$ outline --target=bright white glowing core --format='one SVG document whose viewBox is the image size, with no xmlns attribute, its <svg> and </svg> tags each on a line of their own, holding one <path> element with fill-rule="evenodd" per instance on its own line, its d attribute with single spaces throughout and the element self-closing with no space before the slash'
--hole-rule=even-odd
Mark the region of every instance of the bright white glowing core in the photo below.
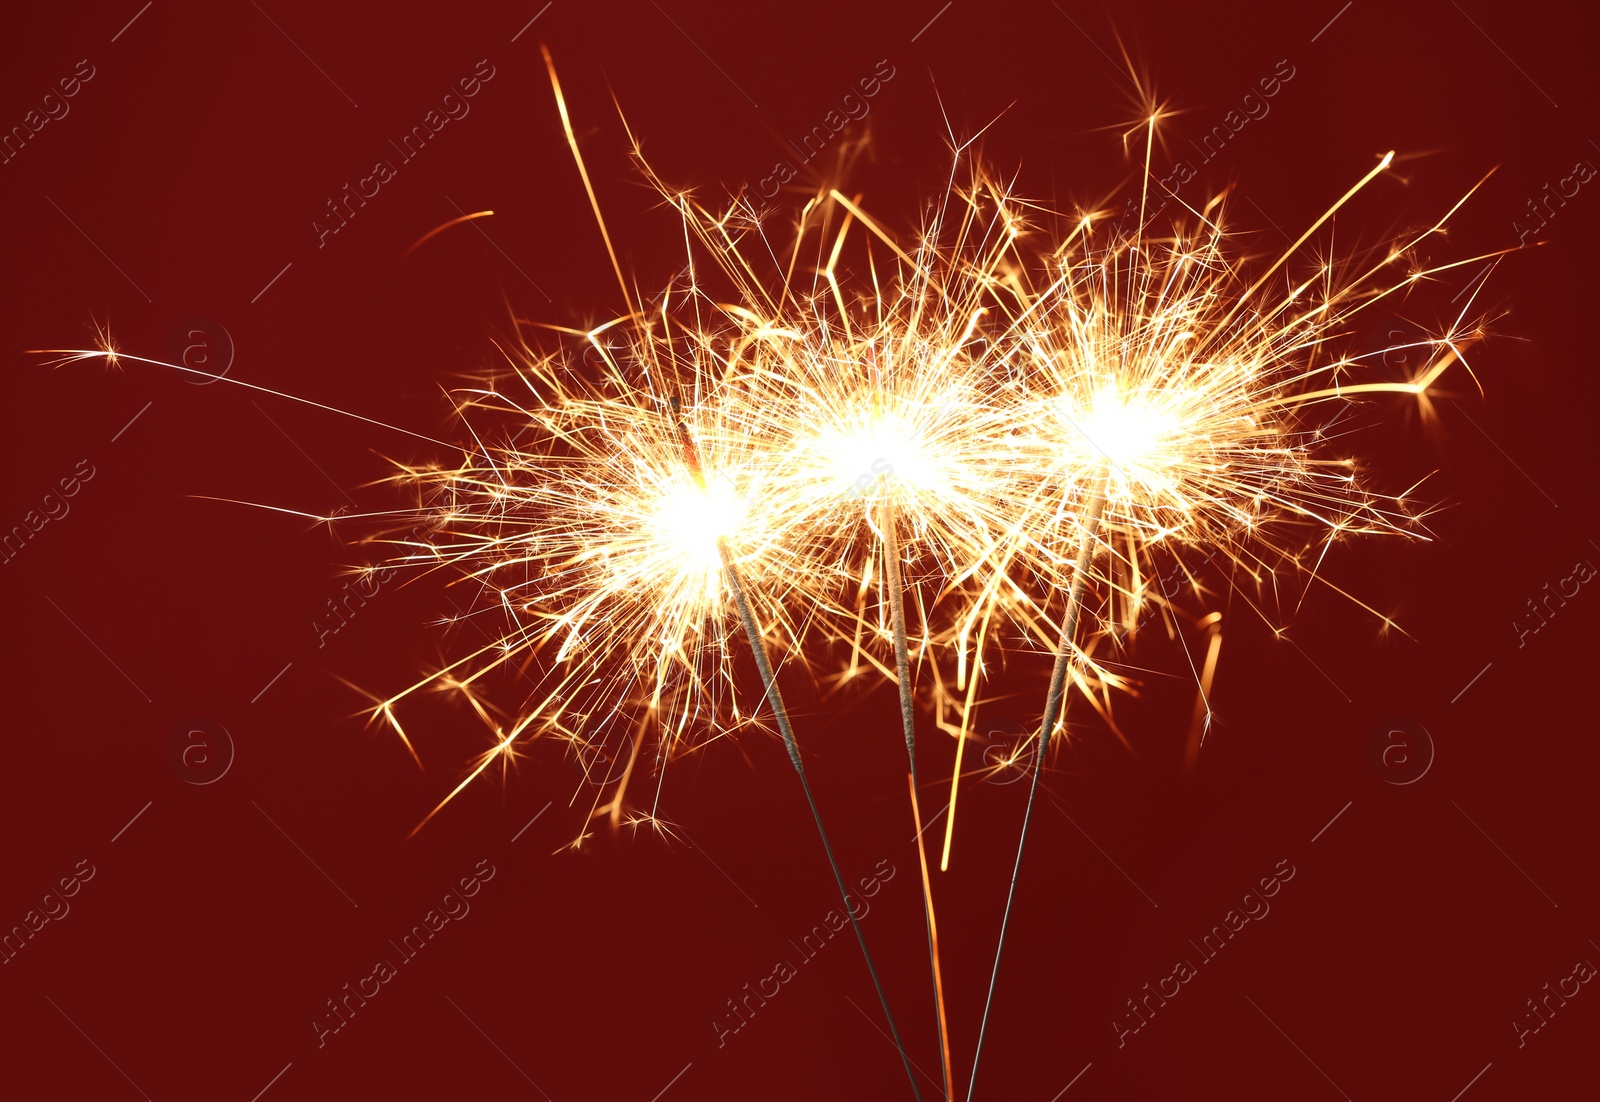
<svg viewBox="0 0 1600 1102">
<path fill-rule="evenodd" d="M 719 541 L 738 532 L 745 519 L 747 509 L 740 497 L 727 485 L 714 483 L 705 487 L 690 482 L 670 487 L 658 501 L 655 512 L 658 537 L 673 556 L 679 559 L 685 572 L 715 572 L 721 569 Z"/>
<path fill-rule="evenodd" d="M 872 491 L 881 481 L 906 483 L 913 487 L 930 487 L 936 480 L 936 466 L 928 455 L 926 442 L 913 426 L 905 425 L 895 418 L 885 416 L 848 429 L 830 429 L 820 433 L 815 443 L 816 452 L 827 459 L 828 478 L 841 492 L 858 494 Z"/>
<path fill-rule="evenodd" d="M 1060 414 L 1068 423 L 1068 431 L 1078 436 L 1079 442 L 1095 458 L 1123 471 L 1145 468 L 1158 463 L 1163 450 L 1170 447 L 1179 425 L 1179 419 L 1152 394 L 1123 394 L 1114 381 L 1100 387 L 1085 406 L 1065 397 L 1060 400 Z"/>
</svg>

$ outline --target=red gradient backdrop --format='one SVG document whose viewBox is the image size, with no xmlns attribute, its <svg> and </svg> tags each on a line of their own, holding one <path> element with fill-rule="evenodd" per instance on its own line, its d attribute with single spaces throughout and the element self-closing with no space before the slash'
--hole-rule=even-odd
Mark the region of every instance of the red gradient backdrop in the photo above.
<svg viewBox="0 0 1600 1102">
<path fill-rule="evenodd" d="M 4 14 L 0 130 L 26 130 L 0 170 L 5 232 L 0 530 L 54 512 L 0 567 L 8 633 L 0 928 L 52 911 L 0 964 L 7 1096 L 180 1099 L 415 1097 L 880 1099 L 908 1093 L 864 968 L 844 935 L 802 965 L 795 946 L 837 902 L 782 746 L 762 734 L 720 743 L 668 773 L 663 805 L 682 841 L 598 832 L 579 853 L 561 849 L 583 826 L 577 774 L 552 748 L 473 788 L 413 840 L 406 835 L 486 745 L 479 723 L 443 700 L 422 705 L 411 729 L 426 768 L 358 718 L 362 688 L 391 693 L 461 641 L 434 626 L 463 595 L 436 578 L 388 584 L 335 634 L 312 625 L 370 551 L 336 530 L 209 497 L 315 512 L 385 508 L 387 463 L 442 454 L 416 439 L 227 384 L 197 385 L 151 367 L 44 367 L 24 349 L 86 346 L 105 323 L 124 352 L 162 357 L 197 318 L 231 336 L 230 376 L 437 436 L 455 431 L 440 387 L 491 365 L 510 315 L 578 327 L 619 310 L 618 292 L 560 129 L 538 45 L 552 49 L 625 268 L 654 290 L 681 266 L 681 230 L 633 174 L 613 96 L 662 175 L 712 196 L 760 183 L 864 76 L 893 72 L 839 141 L 871 138 L 847 182 L 888 226 L 909 232 L 946 175 L 948 126 L 1017 176 L 1018 191 L 1064 206 L 1097 200 L 1131 175 L 1116 133 L 1136 112 L 1117 37 L 1174 109 L 1164 156 L 1198 168 L 1185 196 L 1235 187 L 1233 214 L 1255 248 L 1296 233 L 1390 148 L 1397 165 L 1340 218 L 1337 241 L 1353 245 L 1432 219 L 1493 168 L 1494 173 L 1426 254 L 1437 260 L 1517 245 L 1529 204 L 1600 160 L 1589 17 L 1504 3 L 1267 5 L 902 4 L 833 10 L 731 4 L 195 5 L 126 1 Z M 1518 1099 L 1592 1095 L 1600 992 L 1590 983 L 1533 1019 L 1525 1002 L 1600 956 L 1595 844 L 1594 587 L 1549 601 L 1537 632 L 1525 610 L 1600 556 L 1595 487 L 1594 263 L 1600 182 L 1582 183 L 1480 291 L 1497 335 L 1445 380 L 1431 424 L 1400 398 L 1365 406 L 1352 442 L 1391 491 L 1426 476 L 1433 541 L 1348 541 L 1327 558 L 1326 577 L 1402 623 L 1403 636 L 1329 590 L 1315 590 L 1282 639 L 1226 595 L 1215 726 L 1194 774 L 1180 764 L 1193 691 L 1180 650 L 1147 634 L 1145 693 L 1121 712 L 1134 752 L 1087 720 L 1051 764 L 979 1080 L 979 1098 Z M 930 1099 L 938 1064 L 893 688 L 823 700 L 793 685 L 811 775 L 849 877 L 893 868 L 863 921 Z M 936 880 L 957 1081 L 964 1092 L 1026 786 L 976 783 L 965 793 L 952 870 Z M 493 76 L 408 164 L 390 148 L 483 60 Z M 1432 768 L 1410 785 L 1368 753 L 1394 719 L 1430 733 Z M 1206 165 L 1193 145 L 1283 62 L 1295 75 Z M 1196 943 L 1284 860 L 1295 872 L 1214 959 L 1201 963 Z M 222 728 L 234 760 L 212 784 L 171 764 L 174 732 Z M 391 946 L 476 869 L 495 872 L 412 961 Z M 1049 662 L 1024 656 L 1007 668 L 992 715 L 1033 720 Z M 339 232 L 323 235 L 326 203 L 385 158 L 398 170 Z M 727 1004 L 783 960 L 799 972 L 736 1030 Z M 388 958 L 397 972 L 335 1032 L 327 1004 Z M 1473 268 L 1414 296 L 1416 319 L 1431 324 L 1463 304 Z M 1138 1023 L 1126 1005 L 1188 958 L 1199 973 Z M 462 211 L 496 211 L 403 257 L 417 237 Z M 929 739 L 927 776 L 948 775 L 952 744 Z"/>
</svg>

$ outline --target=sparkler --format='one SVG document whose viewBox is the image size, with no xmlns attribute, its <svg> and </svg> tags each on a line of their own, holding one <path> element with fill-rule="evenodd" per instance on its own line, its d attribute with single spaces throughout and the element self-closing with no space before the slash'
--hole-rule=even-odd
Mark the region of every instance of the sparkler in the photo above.
<svg viewBox="0 0 1600 1102">
<path fill-rule="evenodd" d="M 825 263 L 809 289 L 785 282 L 783 293 L 768 295 L 750 287 L 748 265 L 727 264 L 726 272 L 746 289 L 738 312 L 751 333 L 738 386 L 751 413 L 769 424 L 772 408 L 787 414 L 771 453 L 787 503 L 785 520 L 798 546 L 811 548 L 814 589 L 826 592 L 829 576 L 856 589 L 855 600 L 818 608 L 821 619 L 835 621 L 852 642 L 852 661 L 841 681 L 855 676 L 865 630 L 889 637 L 921 857 L 925 861 L 916 795 L 920 786 L 916 734 L 915 683 L 906 598 L 915 593 L 920 611 L 919 657 L 932 645 L 926 601 L 904 572 L 910 562 L 942 589 L 950 579 L 969 577 L 990 555 L 1005 525 L 1004 465 L 992 461 L 997 443 L 1010 429 L 1005 410 L 991 404 L 986 342 L 979 331 L 985 287 L 983 275 L 1010 238 L 975 215 L 976 205 L 959 204 L 952 233 L 944 234 L 948 210 L 941 211 L 911 254 L 901 250 L 857 205 L 834 190 L 820 204 L 825 216 L 840 206 L 846 212 Z M 848 232 L 856 221 L 865 226 L 898 257 L 886 288 L 872 266 L 874 293 L 858 303 L 845 300 L 838 273 Z M 924 911 L 946 1096 L 951 1090 L 950 1055 L 931 886 L 924 868 Z M 682 200 L 679 207 L 702 241 L 716 241 L 717 223 Z M 862 607 L 874 587 L 881 601 L 878 620 L 870 625 Z"/>
<path fill-rule="evenodd" d="M 774 718 L 812 814 L 815 825 L 881 1005 L 915 1097 L 920 1100 L 921 1095 L 910 1060 L 858 920 L 849 903 L 849 895 L 818 806 L 813 795 L 767 649 L 764 632 L 753 611 L 743 569 L 731 546 L 729 531 L 712 525 L 707 534 L 714 539 L 722 577 L 735 605 L 751 653 L 759 671 Z M 573 131 L 549 50 L 541 46 L 566 134 L 626 299 L 626 287 Z M 675 393 L 671 400 L 674 425 L 683 460 L 697 489 L 703 494 L 710 492 L 710 482 L 698 441 L 685 422 L 679 397 Z M 717 442 L 725 447 L 729 438 L 723 435 Z M 762 494 L 759 499 L 770 502 L 776 499 Z M 666 317 L 665 299 L 661 313 Z"/>
<path fill-rule="evenodd" d="M 730 413 L 736 393 L 714 378 L 713 350 L 703 335 L 685 360 L 666 337 L 646 332 L 618 359 L 607 353 L 607 386 L 592 394 L 575 397 L 576 381 L 559 361 L 533 361 L 524 370 L 524 380 L 536 393 L 555 389 L 552 407 L 510 407 L 516 418 L 538 426 L 549 445 L 537 453 L 508 447 L 479 448 L 458 471 L 410 473 L 433 490 L 423 514 L 453 518 L 429 545 L 492 586 L 509 612 L 530 624 L 493 645 L 507 654 L 553 646 L 554 684 L 499 736 L 497 748 L 435 808 L 430 818 L 525 734 L 550 732 L 580 744 L 611 722 L 635 723 L 633 702 L 642 701 L 647 722 L 660 724 L 656 774 L 678 744 L 704 728 L 737 726 L 728 606 L 735 612 L 843 900 L 848 892 L 808 779 L 766 642 L 770 635 L 794 641 L 802 632 L 786 610 L 807 603 L 779 579 L 799 577 L 779 537 L 782 498 L 750 435 Z M 909 1077 L 913 1071 L 859 922 L 852 913 L 852 926 Z M 696 381 L 692 413 L 673 392 L 663 401 L 628 385 L 627 378 L 641 376 L 656 390 L 684 374 Z M 753 608 L 752 573 L 779 587 L 773 624 L 766 626 Z M 616 817 L 643 738 L 636 729 L 633 754 L 606 810 Z M 470 658 L 478 667 L 452 679 L 464 691 L 502 656 L 483 662 L 489 647 Z M 379 706 L 386 716 L 416 685 Z M 476 408 L 492 408 L 502 397 L 478 396 Z M 692 415 L 705 431 L 690 429 Z"/>
<path fill-rule="evenodd" d="M 1344 383 L 1344 375 L 1369 366 L 1387 350 L 1334 357 L 1328 347 L 1351 334 L 1358 315 L 1423 279 L 1484 256 L 1393 277 L 1390 272 L 1423 238 L 1442 229 L 1450 214 L 1412 241 L 1391 243 L 1368 269 L 1322 260 L 1302 282 L 1268 290 L 1273 278 L 1326 222 L 1393 162 L 1389 153 L 1247 286 L 1209 205 L 1194 230 L 1162 239 L 1147 237 L 1148 148 L 1138 227 L 1097 253 L 1086 241 L 1092 219 L 1083 219 L 1045 266 L 1051 280 L 1036 294 L 1023 278 L 1011 284 L 1005 340 L 1014 341 L 1010 385 L 1025 428 L 1022 448 L 1034 485 L 1028 501 L 1031 567 L 1048 578 L 1060 560 L 1046 545 L 1076 539 L 1078 550 L 1069 575 L 1063 625 L 1043 712 L 1032 778 L 969 1084 L 971 1100 L 1046 752 L 1065 711 L 1065 679 L 1079 649 L 1076 640 L 1097 546 L 1126 546 L 1124 592 L 1135 607 L 1140 596 L 1139 558 L 1160 544 L 1219 548 L 1258 582 L 1277 579 L 1275 566 L 1296 561 L 1293 543 L 1273 545 L 1264 538 L 1266 528 L 1284 522 L 1323 528 L 1326 546 L 1342 533 L 1407 531 L 1409 521 L 1398 500 L 1387 501 L 1358 485 L 1352 460 L 1322 458 L 1323 431 L 1303 426 L 1303 407 L 1363 392 L 1422 393 L 1477 334 L 1462 324 L 1470 301 L 1452 331 L 1426 342 L 1432 362 L 1420 376 L 1407 382 Z M 1200 688 L 1203 698 L 1215 660 L 1214 636 Z M 1103 576 L 1116 594 L 1116 553 Z M 1271 548 L 1279 563 L 1262 558 L 1261 545 Z M 1150 116 L 1146 139 L 1153 143 L 1156 116 Z"/>
<path fill-rule="evenodd" d="M 888 1021 L 893 1041 L 900 1054 L 915 1097 L 921 1098 L 911 1062 L 901 1039 L 884 990 L 854 911 L 849 906 L 849 895 L 804 769 L 799 750 L 764 643 L 761 627 L 752 611 L 743 578 L 724 538 L 717 541 L 725 578 L 738 611 L 750 649 L 765 687 L 767 697 L 793 767 L 800 782 L 851 923 Z M 677 425 L 685 452 L 697 479 L 703 478 L 695 442 L 680 418 Z"/>
</svg>

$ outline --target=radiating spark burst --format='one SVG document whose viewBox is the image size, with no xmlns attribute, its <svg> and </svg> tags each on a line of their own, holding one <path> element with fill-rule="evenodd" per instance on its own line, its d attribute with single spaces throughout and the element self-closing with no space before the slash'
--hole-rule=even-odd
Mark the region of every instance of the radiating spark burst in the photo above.
<svg viewBox="0 0 1600 1102">
<path fill-rule="evenodd" d="M 534 687 L 508 724 L 481 710 L 497 745 L 431 814 L 436 814 L 496 757 L 532 737 L 551 734 L 581 748 L 603 741 L 628 747 L 628 763 L 601 811 L 621 822 L 628 782 L 641 764 L 658 779 L 667 758 L 696 748 L 747 721 L 732 692 L 733 617 L 722 552 L 772 596 L 767 642 L 792 647 L 803 625 L 786 610 L 806 604 L 791 598 L 798 576 L 779 535 L 781 501 L 744 416 L 735 418 L 715 365 L 711 338 L 700 333 L 690 352 L 641 327 L 617 349 L 595 338 L 605 367 L 596 381 L 562 358 L 518 353 L 518 386 L 481 390 L 461 396 L 467 421 L 497 421 L 505 439 L 475 447 L 455 469 L 410 469 L 396 477 L 419 488 L 419 516 L 431 529 L 425 549 L 401 556 L 402 563 L 451 563 L 484 588 L 508 619 L 505 635 L 377 705 L 373 716 L 388 720 L 406 697 L 445 680 L 474 700 L 476 684 L 499 666 L 536 670 Z M 677 378 L 687 380 L 688 403 L 677 401 Z M 684 428 L 695 441 L 693 462 L 686 452 Z"/>
<path fill-rule="evenodd" d="M 1355 458 L 1334 451 L 1334 435 L 1311 417 L 1317 406 L 1376 392 L 1422 395 L 1478 335 L 1467 305 L 1447 330 L 1422 342 L 1426 365 L 1409 380 L 1382 379 L 1385 345 L 1362 347 L 1363 314 L 1426 279 L 1485 258 L 1475 257 L 1431 268 L 1407 267 L 1416 245 L 1444 228 L 1444 219 L 1420 234 L 1383 245 L 1369 258 L 1307 258 L 1300 250 L 1313 232 L 1390 163 L 1388 156 L 1257 278 L 1217 215 L 1159 236 L 1145 226 L 1093 248 L 1086 219 L 1043 264 L 1004 285 L 1006 387 L 1019 424 L 1018 446 L 1029 489 L 1031 547 L 1022 564 L 1050 575 L 1066 558 L 1049 550 L 1076 546 L 1086 503 L 1103 497 L 1102 531 L 1117 578 L 1106 577 L 1129 626 L 1152 574 L 1138 559 L 1157 549 L 1221 551 L 1256 587 L 1290 582 L 1305 558 L 1304 550 L 1350 534 L 1414 532 L 1415 520 L 1400 497 L 1385 497 L 1361 483 Z"/>
<path fill-rule="evenodd" d="M 776 427 L 767 456 L 784 494 L 786 530 L 795 546 L 809 555 L 817 592 L 835 585 L 857 589 L 854 602 L 844 593 L 843 635 L 867 625 L 884 639 L 890 634 L 883 610 L 870 625 L 861 615 L 861 601 L 894 569 L 906 569 L 916 596 L 934 600 L 945 586 L 973 576 L 1008 528 L 1004 465 L 994 461 L 994 446 L 1010 430 L 1005 411 L 993 406 L 978 284 L 924 242 L 924 248 L 884 287 L 851 303 L 835 292 L 837 249 L 825 273 L 829 287 L 798 296 L 786 317 L 759 317 L 741 362 L 742 409 Z"/>
</svg>

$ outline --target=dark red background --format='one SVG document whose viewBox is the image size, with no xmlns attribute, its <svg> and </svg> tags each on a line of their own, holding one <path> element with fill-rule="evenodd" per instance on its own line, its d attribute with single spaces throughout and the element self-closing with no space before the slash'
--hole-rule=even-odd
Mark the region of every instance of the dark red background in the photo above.
<svg viewBox="0 0 1600 1102">
<path fill-rule="evenodd" d="M 946 6 L 554 5 L 512 4 L 149 6 L 130 1 L 4 16 L 0 125 L 9 129 L 84 57 L 97 74 L 0 174 L 5 246 L 2 528 L 10 529 L 84 458 L 96 474 L 0 574 L 8 631 L 0 927 L 16 925 L 83 858 L 97 874 L 0 972 L 9 1096 L 211 1099 L 464 1096 L 664 1099 L 904 1097 L 907 1087 L 855 948 L 840 937 L 721 1048 L 710 1023 L 835 905 L 834 891 L 780 744 L 758 735 L 670 771 L 664 808 L 687 842 L 597 832 L 581 853 L 557 852 L 583 825 L 571 765 L 539 748 L 504 782 L 480 782 L 414 840 L 405 836 L 486 742 L 466 711 L 424 706 L 413 727 L 425 773 L 392 736 L 363 727 L 351 684 L 390 693 L 451 649 L 432 622 L 451 610 L 442 579 L 389 586 L 321 649 L 311 621 L 371 551 L 305 522 L 200 495 L 316 511 L 389 507 L 386 460 L 440 455 L 414 439 L 227 385 L 197 386 L 151 367 L 47 369 L 23 349 L 87 345 L 102 321 L 127 353 L 160 357 L 186 318 L 222 324 L 238 347 L 230 376 L 438 435 L 453 431 L 440 386 L 491 363 L 509 314 L 579 326 L 617 311 L 618 295 L 561 132 L 537 46 L 553 49 L 625 267 L 653 289 L 678 270 L 680 230 L 631 173 L 612 94 L 661 171 L 712 196 L 758 180 L 882 58 L 897 71 L 850 134 L 874 139 L 850 183 L 891 227 L 908 231 L 945 174 L 944 115 L 962 136 L 998 117 L 984 148 L 1031 196 L 1092 202 L 1130 175 L 1113 128 L 1134 116 L 1115 35 L 1182 114 L 1168 125 L 1174 158 L 1285 58 L 1297 74 L 1191 186 L 1195 196 L 1237 183 L 1234 217 L 1263 242 L 1303 226 L 1389 148 L 1401 159 L 1340 221 L 1344 243 L 1428 222 L 1491 168 L 1500 168 L 1427 253 L 1436 260 L 1514 245 L 1525 202 L 1599 152 L 1593 86 L 1594 29 L 1567 6 L 1354 3 L 1312 6 L 1237 4 Z M 1592 586 L 1519 647 L 1512 619 L 1580 559 L 1600 564 L 1593 479 L 1596 183 L 1587 184 L 1483 292 L 1498 336 L 1472 354 L 1484 394 L 1452 368 L 1430 430 L 1401 398 L 1367 406 L 1357 444 L 1391 490 L 1429 473 L 1435 542 L 1347 541 L 1327 560 L 1327 577 L 1400 620 L 1410 639 L 1318 590 L 1280 642 L 1239 603 L 1227 607 L 1215 730 L 1193 777 L 1179 767 L 1192 685 L 1158 675 L 1121 714 L 1138 756 L 1088 721 L 1053 765 L 1041 808 L 978 1086 L 992 1099 L 1203 1098 L 1517 1099 L 1592 1095 L 1600 991 L 1589 985 L 1519 1049 L 1511 1020 L 1580 959 L 1600 964 Z M 852 880 L 885 858 L 898 870 L 864 921 L 916 1062 L 936 1079 L 938 1064 L 892 690 L 821 702 L 795 688 L 812 776 Z M 973 785 L 966 794 L 952 872 L 936 879 L 957 1077 L 963 1097 L 1025 786 Z M 321 1048 L 310 1022 L 483 857 L 498 870 L 471 907 Z M 457 120 L 320 249 L 312 220 L 483 57 L 497 73 Z M 1110 1021 L 1283 858 L 1297 874 L 1227 949 L 1120 1049 Z M 1368 736 L 1394 717 L 1425 726 L 1438 756 L 1417 784 L 1390 785 L 1368 764 Z M 198 717 L 230 731 L 237 760 L 216 784 L 190 785 L 167 762 L 174 727 Z M 1043 659 L 1014 662 L 1003 684 L 1019 721 L 1032 718 L 1047 670 Z M 1443 317 L 1470 270 L 1415 299 L 1419 321 Z M 448 232 L 402 261 L 409 243 L 462 210 L 496 215 Z M 1140 660 L 1176 674 L 1183 656 L 1151 639 Z M 950 742 L 929 736 L 928 774 L 949 774 Z"/>
</svg>

